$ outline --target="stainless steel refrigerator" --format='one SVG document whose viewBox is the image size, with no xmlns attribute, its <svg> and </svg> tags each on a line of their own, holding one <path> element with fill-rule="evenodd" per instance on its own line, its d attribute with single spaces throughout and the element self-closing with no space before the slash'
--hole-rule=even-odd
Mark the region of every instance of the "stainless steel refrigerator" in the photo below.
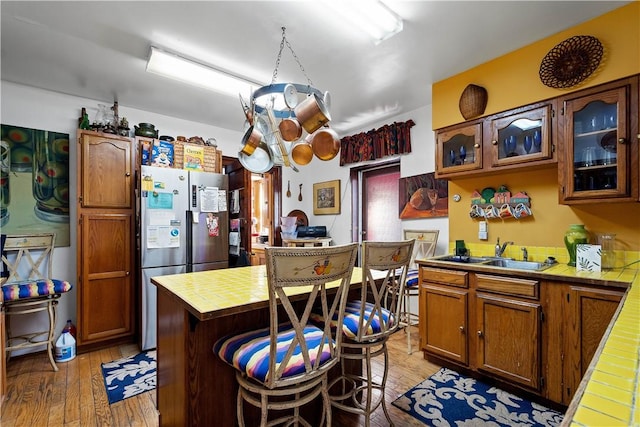
<svg viewBox="0 0 640 427">
<path fill-rule="evenodd" d="M 228 177 L 222 174 L 147 166 L 141 166 L 139 187 L 140 203 L 139 234 L 140 238 L 141 294 L 141 350 L 156 348 L 157 313 L 156 308 L 156 287 L 150 281 L 151 277 L 197 271 L 211 270 L 228 267 L 228 212 L 227 207 L 228 185 Z"/>
</svg>

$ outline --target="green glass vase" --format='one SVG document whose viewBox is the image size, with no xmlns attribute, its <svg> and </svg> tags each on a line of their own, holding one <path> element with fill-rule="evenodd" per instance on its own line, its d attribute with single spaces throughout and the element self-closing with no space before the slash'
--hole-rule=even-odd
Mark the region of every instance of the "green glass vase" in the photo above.
<svg viewBox="0 0 640 427">
<path fill-rule="evenodd" d="M 566 232 L 564 236 L 564 242 L 568 252 L 569 256 L 569 266 L 576 266 L 576 246 L 579 244 L 585 244 L 589 242 L 590 235 L 583 224 L 572 224 Z"/>
</svg>

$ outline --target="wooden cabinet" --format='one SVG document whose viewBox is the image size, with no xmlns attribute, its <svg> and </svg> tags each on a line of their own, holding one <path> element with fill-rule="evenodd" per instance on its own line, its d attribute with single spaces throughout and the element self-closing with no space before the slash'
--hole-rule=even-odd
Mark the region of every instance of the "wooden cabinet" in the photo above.
<svg viewBox="0 0 640 427">
<path fill-rule="evenodd" d="M 563 155 L 559 161 L 560 203 L 566 204 L 633 201 L 638 200 L 638 142 L 636 138 L 638 131 L 638 77 L 633 77 L 571 94 L 561 98 L 562 106 L 560 125 L 560 143 Z"/>
<path fill-rule="evenodd" d="M 436 174 L 438 178 L 445 178 L 470 175 L 493 173 L 514 168 L 523 168 L 544 167 L 557 163 L 553 141 L 553 124 L 554 100 L 518 108 L 479 119 L 445 128 L 436 131 Z"/>
<path fill-rule="evenodd" d="M 468 362 L 468 289 L 468 273 L 421 267 L 419 274 L 420 279 L 419 302 L 420 321 L 419 328 L 421 347 L 426 352 L 466 366 Z"/>
<path fill-rule="evenodd" d="M 0 294 L 0 413 L 2 413 L 2 405 L 4 401 L 6 393 L 6 387 L 7 383 L 6 376 L 6 355 L 5 348 L 6 344 L 5 329 L 5 315 L 4 306 L 2 300 L 3 296 Z"/>
<path fill-rule="evenodd" d="M 568 406 L 624 294 L 623 288 L 533 279 L 525 273 L 519 275 L 515 272 L 489 274 L 482 272 L 437 268 L 432 265 L 424 265 L 420 263 L 420 346 L 426 358 L 433 357 L 439 362 L 449 362 L 462 368 L 517 386 L 555 402 Z"/>
<path fill-rule="evenodd" d="M 135 179 L 133 175 L 135 151 L 132 139 L 89 131 L 78 131 L 78 185 L 77 272 L 78 278 L 77 309 L 78 345 L 80 349 L 84 346 L 106 345 L 118 340 L 132 339 L 135 331 L 134 314 L 133 310 L 135 291 L 134 257 L 135 239 L 134 226 L 135 202 L 134 191 Z"/>
<path fill-rule="evenodd" d="M 265 252 L 263 248 L 258 248 L 254 246 L 252 249 L 250 262 L 251 260 L 251 265 L 265 265 L 266 263 L 266 257 Z"/>
<path fill-rule="evenodd" d="M 488 119 L 491 145 L 491 167 L 498 167 L 523 164 L 535 162 L 539 165 L 541 161 L 553 158 L 555 149 L 552 143 L 552 103 L 546 103 L 535 108 L 519 110 L 505 114 L 495 115 Z"/>
<path fill-rule="evenodd" d="M 563 379 L 565 387 L 563 399 L 563 403 L 569 403 L 596 352 L 598 346 L 623 296 L 623 292 L 616 290 L 582 286 L 567 285 L 565 289 L 565 303 L 566 313 L 564 317 L 566 334 L 564 350 Z"/>
<path fill-rule="evenodd" d="M 541 381 L 541 352 L 542 348 L 541 331 L 542 308 L 538 300 L 539 281 L 481 274 L 474 274 L 476 294 L 476 310 L 475 339 L 477 339 L 477 369 L 534 390 L 539 390 Z"/>
<path fill-rule="evenodd" d="M 443 176 L 456 175 L 466 172 L 481 170 L 483 165 L 482 158 L 483 153 L 482 146 L 482 121 L 477 121 L 447 128 L 436 132 L 436 173 L 439 177 Z"/>
</svg>

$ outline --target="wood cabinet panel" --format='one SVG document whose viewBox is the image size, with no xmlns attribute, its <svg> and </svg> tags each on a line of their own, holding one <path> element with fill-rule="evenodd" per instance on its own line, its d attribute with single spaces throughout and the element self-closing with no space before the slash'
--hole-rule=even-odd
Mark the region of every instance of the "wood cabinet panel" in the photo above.
<svg viewBox="0 0 640 427">
<path fill-rule="evenodd" d="M 468 281 L 469 273 L 465 272 L 434 268 L 421 267 L 419 273 L 420 281 L 424 283 L 438 283 L 453 286 L 467 288 L 468 286 Z"/>
<path fill-rule="evenodd" d="M 79 286 L 80 299 L 78 324 L 80 344 L 86 344 L 96 340 L 115 337 L 133 333 L 133 305 L 134 277 L 132 273 L 131 214 L 97 214 L 85 213 L 80 216 L 82 249 L 83 257 L 79 261 L 81 265 L 81 274 Z"/>
<path fill-rule="evenodd" d="M 478 340 L 478 369 L 506 379 L 511 382 L 526 386 L 537 391 L 540 387 L 541 358 L 540 319 L 541 305 L 537 303 L 527 302 L 476 293 L 477 314 L 476 333 Z"/>
<path fill-rule="evenodd" d="M 468 291 L 457 289 L 426 285 L 421 285 L 420 292 L 420 298 L 423 302 L 423 310 L 420 314 L 420 319 L 424 319 L 423 335 L 421 341 L 423 350 L 428 352 L 464 365 L 468 365 L 468 340 L 467 336 L 468 324 Z"/>
<path fill-rule="evenodd" d="M 598 346 L 618 307 L 623 295 L 622 292 L 604 289 L 600 289 L 589 287 L 567 286 L 566 303 L 567 311 L 565 317 L 565 328 L 568 332 L 565 342 L 565 362 L 563 375 L 565 379 L 565 402 L 570 401 L 596 352 Z"/>
<path fill-rule="evenodd" d="M 132 190 L 134 183 L 132 173 L 132 143 L 129 138 L 107 137 L 96 134 L 89 134 L 83 133 L 80 137 L 79 171 L 81 175 L 81 184 L 79 188 L 79 200 L 82 207 L 87 208 L 132 208 Z"/>
</svg>

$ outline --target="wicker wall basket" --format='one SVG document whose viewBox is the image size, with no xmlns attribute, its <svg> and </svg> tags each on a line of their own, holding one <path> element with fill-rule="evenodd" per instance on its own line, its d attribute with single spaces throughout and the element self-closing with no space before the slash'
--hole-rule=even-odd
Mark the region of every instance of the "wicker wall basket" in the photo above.
<svg viewBox="0 0 640 427">
<path fill-rule="evenodd" d="M 484 112 L 487 104 L 488 96 L 485 88 L 473 84 L 469 84 L 462 93 L 459 103 L 459 108 L 462 115 L 466 120 L 482 115 Z"/>
<path fill-rule="evenodd" d="M 202 146 L 204 149 L 204 159 L 203 168 L 204 172 L 222 173 L 222 155 L 220 150 L 212 146 Z M 184 164 L 184 147 L 185 143 L 181 141 L 174 141 L 174 168 L 182 169 Z M 186 144 L 188 145 L 196 145 L 194 144 Z"/>
</svg>

